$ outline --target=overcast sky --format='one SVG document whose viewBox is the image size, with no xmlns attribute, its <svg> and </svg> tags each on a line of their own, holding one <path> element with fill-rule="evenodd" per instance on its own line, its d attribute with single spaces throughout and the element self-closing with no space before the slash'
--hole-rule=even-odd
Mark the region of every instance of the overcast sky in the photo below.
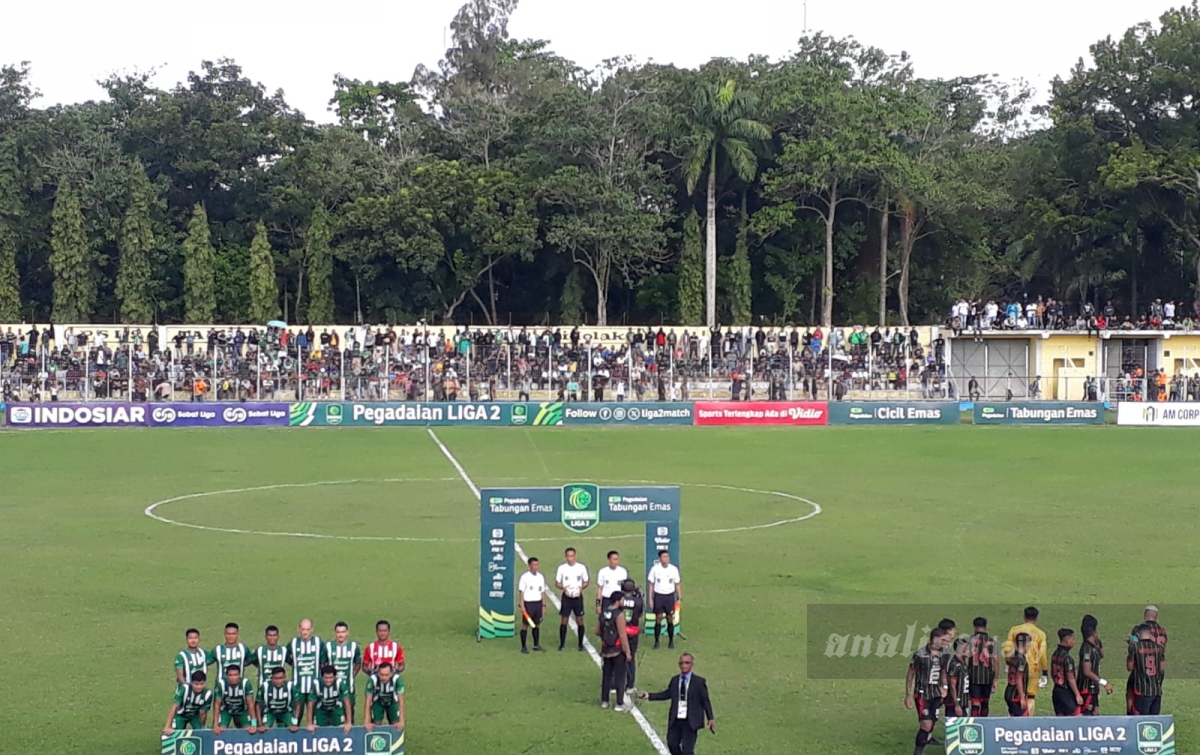
<svg viewBox="0 0 1200 755">
<path fill-rule="evenodd" d="M 34 84 L 43 94 L 41 105 L 95 99 L 103 94 L 94 82 L 112 73 L 158 69 L 157 84 L 168 88 L 204 60 L 232 56 L 250 77 L 272 89 L 283 88 L 289 103 L 316 121 L 331 120 L 327 108 L 335 72 L 361 79 L 407 81 L 418 63 L 434 66 L 444 51 L 448 24 L 462 0 L 342 0 L 337 3 L 283 3 L 265 0 L 208 0 L 202 4 L 141 0 L 109 0 L 103 3 L 79 2 L 46 6 L 33 2 L 6 3 L 0 25 L 0 63 L 32 62 Z M 945 77 L 983 73 L 1028 80 L 1044 98 L 1051 78 L 1068 71 L 1094 41 L 1160 15 L 1184 0 L 1008 0 L 999 4 L 955 0 L 863 1 L 807 0 L 807 28 L 855 38 L 893 53 L 906 50 L 913 56 L 918 76 Z M 622 54 L 690 67 L 717 56 L 744 59 L 751 53 L 786 56 L 804 30 L 804 0 L 742 0 L 723 4 L 678 0 L 522 0 L 509 27 L 513 36 L 547 39 L 556 52 L 585 66 Z"/>
</svg>

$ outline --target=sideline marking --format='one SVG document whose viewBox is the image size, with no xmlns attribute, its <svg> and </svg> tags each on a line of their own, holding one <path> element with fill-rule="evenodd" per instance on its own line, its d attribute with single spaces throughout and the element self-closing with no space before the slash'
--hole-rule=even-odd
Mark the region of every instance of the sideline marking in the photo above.
<svg viewBox="0 0 1200 755">
<path fill-rule="evenodd" d="M 628 710 L 659 755 L 670 755 L 668 748 L 637 705 L 632 705 Z M 463 467 L 432 429 L 428 428 L 428 433 L 444 455 L 454 467 L 463 481 L 473 493 L 477 500 L 480 496 L 480 492 Z M 597 667 L 602 667 L 601 658 L 585 631 L 584 644 L 586 651 Z M 556 609 L 561 609 L 561 603 L 557 595 L 552 591 L 546 592 Z M 514 550 L 525 561 L 528 557 L 518 541 L 514 539 Z M 625 697 L 625 690 L 617 690 L 617 705 L 622 705 Z M 578 626 L 573 615 L 569 619 L 569 624 L 574 627 Z"/>
<path fill-rule="evenodd" d="M 441 482 L 458 481 L 459 477 L 437 478 L 403 478 L 357 479 L 278 484 L 192 493 L 157 501 L 144 508 L 144 515 L 159 522 L 199 530 L 232 534 L 352 541 L 374 541 L 442 543 L 477 542 L 475 538 L 419 538 L 392 536 L 360 536 L 299 532 L 263 531 L 211 526 L 174 520 L 158 513 L 158 508 L 168 504 L 207 497 L 268 490 L 356 484 Z M 808 499 L 789 493 L 707 483 L 676 483 L 639 480 L 629 480 L 634 483 L 688 487 L 721 489 L 752 494 L 775 496 L 804 503 L 812 507 L 812 511 L 801 516 L 767 523 L 737 527 L 690 531 L 681 531 L 681 535 L 720 534 L 767 529 L 804 521 L 823 513 L 822 506 Z M 643 534 L 634 533 L 622 535 L 526 538 L 524 542 L 555 542 L 587 540 L 615 540 L 644 538 Z M 498 481 L 526 481 L 539 479 L 527 477 L 494 478 Z"/>
</svg>

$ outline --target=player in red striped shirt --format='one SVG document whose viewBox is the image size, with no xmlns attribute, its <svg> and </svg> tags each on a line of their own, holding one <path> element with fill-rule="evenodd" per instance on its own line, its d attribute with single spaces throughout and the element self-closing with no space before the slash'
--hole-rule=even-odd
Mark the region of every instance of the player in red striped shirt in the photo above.
<svg viewBox="0 0 1200 755">
<path fill-rule="evenodd" d="M 397 674 L 404 672 L 405 662 L 403 649 L 398 642 L 390 639 L 391 626 L 387 620 L 379 620 L 376 625 L 377 640 L 370 643 L 366 648 L 363 655 L 363 670 L 369 674 L 374 672 L 381 663 L 390 663 Z"/>
</svg>

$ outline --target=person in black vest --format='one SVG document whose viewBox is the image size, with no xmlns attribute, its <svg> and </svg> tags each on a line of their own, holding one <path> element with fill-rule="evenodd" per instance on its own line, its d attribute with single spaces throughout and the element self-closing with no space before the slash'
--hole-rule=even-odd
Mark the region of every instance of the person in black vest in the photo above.
<svg viewBox="0 0 1200 755">
<path fill-rule="evenodd" d="M 671 704 L 668 716 L 667 745 L 671 755 L 693 755 L 698 733 L 705 725 L 715 734 L 715 721 L 705 678 L 693 673 L 694 657 L 689 653 L 684 653 L 679 660 L 680 673 L 671 679 L 666 690 L 654 693 L 643 692 L 638 696 L 644 700 L 662 701 L 669 700 Z"/>
<path fill-rule="evenodd" d="M 622 606 L 624 610 L 627 636 L 630 654 L 630 659 L 627 665 L 627 682 L 626 689 L 629 694 L 634 694 L 636 683 L 636 660 L 645 607 L 644 597 L 634 581 L 630 579 L 622 581 L 621 590 L 623 597 Z"/>
<path fill-rule="evenodd" d="M 602 658 L 602 674 L 601 707 L 608 708 L 610 694 L 617 694 L 616 712 L 627 711 L 625 687 L 627 680 L 627 665 L 632 659 L 626 630 L 625 617 L 623 606 L 624 594 L 618 590 L 613 592 L 606 600 L 598 619 L 596 634 L 601 638 L 600 654 Z"/>
</svg>

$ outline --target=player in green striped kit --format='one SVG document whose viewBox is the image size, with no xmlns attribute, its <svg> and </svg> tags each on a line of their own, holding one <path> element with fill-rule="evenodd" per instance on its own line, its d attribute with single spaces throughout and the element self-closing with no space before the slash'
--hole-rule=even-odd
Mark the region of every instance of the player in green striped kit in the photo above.
<svg viewBox="0 0 1200 755">
<path fill-rule="evenodd" d="M 255 716 L 255 697 L 252 683 L 242 675 L 241 670 L 235 665 L 230 665 L 225 670 L 225 676 L 217 685 L 215 695 L 214 715 L 216 721 L 212 731 L 219 736 L 223 729 L 232 726 L 236 728 L 247 729 L 251 734 L 255 733 L 258 723 Z"/>
<path fill-rule="evenodd" d="M 253 653 L 253 661 L 259 671 L 259 684 L 260 690 L 268 684 L 272 677 L 273 670 L 277 668 L 285 668 L 287 659 L 287 648 L 279 645 L 279 629 L 273 625 L 269 625 L 265 631 L 265 638 L 266 644 L 258 646 Z"/>
<path fill-rule="evenodd" d="M 404 729 L 404 685 L 399 675 L 394 673 L 392 665 L 386 662 L 379 665 L 375 672 L 369 675 L 365 687 L 365 704 L 367 721 L 363 724 L 368 732 L 372 730 L 375 724 L 392 723 L 399 731 Z"/>
<path fill-rule="evenodd" d="M 349 733 L 352 725 L 350 721 L 350 699 L 347 685 L 338 679 L 336 670 L 331 664 L 326 664 L 321 667 L 321 677 L 307 697 L 308 721 L 307 731 L 312 732 L 319 726 L 342 726 L 344 732 Z"/>
<path fill-rule="evenodd" d="M 198 670 L 193 672 L 188 683 L 178 685 L 163 731 L 164 736 L 170 736 L 177 730 L 188 728 L 195 730 L 206 727 L 207 715 L 213 701 L 213 691 L 206 688 L 207 675 L 204 671 Z"/>
<path fill-rule="evenodd" d="M 260 718 L 258 730 L 261 734 L 271 728 L 287 727 L 293 732 L 298 729 L 304 697 L 298 693 L 296 684 L 288 680 L 283 666 L 277 666 L 270 672 L 270 680 L 259 688 L 258 703 Z"/>
<path fill-rule="evenodd" d="M 313 635 L 313 622 L 305 617 L 298 626 L 299 636 L 292 639 L 287 646 L 287 661 L 294 669 L 293 680 L 297 683 L 300 693 L 307 696 L 319 681 L 318 672 L 323 662 L 323 644 L 320 638 Z"/>
<path fill-rule="evenodd" d="M 334 634 L 335 640 L 326 642 L 324 648 L 324 662 L 333 665 L 337 672 L 338 681 L 345 683 L 349 692 L 350 700 L 350 722 L 353 723 L 356 704 L 356 693 L 355 684 L 356 676 L 360 673 L 362 665 L 362 652 L 357 642 L 348 639 L 349 630 L 346 622 L 338 622 L 335 626 Z"/>
<path fill-rule="evenodd" d="M 224 632 L 225 644 L 215 647 L 211 655 L 211 662 L 215 664 L 219 673 L 223 674 L 229 666 L 237 666 L 241 675 L 245 676 L 245 666 L 253 660 L 249 650 L 245 644 L 239 641 L 239 635 L 240 629 L 237 623 L 230 622 L 226 624 Z"/>
<path fill-rule="evenodd" d="M 178 685 L 188 684 L 195 671 L 207 672 L 207 666 L 213 662 L 212 654 L 200 648 L 200 633 L 198 629 L 190 628 L 185 631 L 186 648 L 178 653 L 175 657 L 174 664 L 176 681 Z"/>
</svg>

